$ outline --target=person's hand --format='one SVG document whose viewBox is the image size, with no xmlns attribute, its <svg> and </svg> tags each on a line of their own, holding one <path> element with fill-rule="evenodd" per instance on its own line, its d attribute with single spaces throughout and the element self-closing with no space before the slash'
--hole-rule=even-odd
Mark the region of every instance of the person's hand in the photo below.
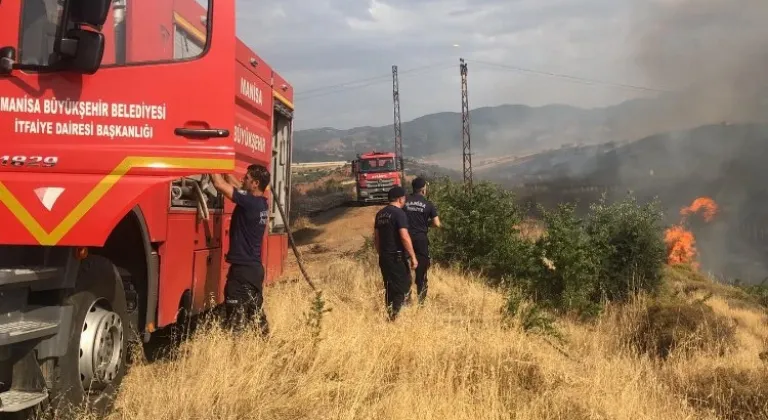
<svg viewBox="0 0 768 420">
<path fill-rule="evenodd" d="M 416 258 L 411 258 L 410 261 L 410 265 L 412 270 L 415 270 L 418 266 L 418 262 Z"/>
</svg>

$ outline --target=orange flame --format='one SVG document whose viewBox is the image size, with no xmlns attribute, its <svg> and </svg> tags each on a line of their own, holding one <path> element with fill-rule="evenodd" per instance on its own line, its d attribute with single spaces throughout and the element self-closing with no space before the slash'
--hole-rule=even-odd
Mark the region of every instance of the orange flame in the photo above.
<svg viewBox="0 0 768 420">
<path fill-rule="evenodd" d="M 684 227 L 686 220 L 689 215 L 699 213 L 703 208 L 702 217 L 705 222 L 710 222 L 718 212 L 717 204 L 710 198 L 706 197 L 701 197 L 694 200 L 691 205 L 680 210 L 682 218 L 680 223 L 669 228 L 665 233 L 665 241 L 667 248 L 668 264 L 684 264 L 691 265 L 694 269 L 698 269 L 698 264 L 696 260 L 697 251 L 695 245 L 695 239 L 693 233 L 688 230 Z"/>
<path fill-rule="evenodd" d="M 679 264 L 689 264 L 696 268 L 697 264 L 695 261 L 696 254 L 695 239 L 692 233 L 680 225 L 675 225 L 665 231 L 665 242 L 667 246 L 668 258 L 668 264 L 672 265 Z"/>
<path fill-rule="evenodd" d="M 697 213 L 701 210 L 704 209 L 702 216 L 705 222 L 710 222 L 714 217 L 717 213 L 718 209 L 717 205 L 711 198 L 705 197 L 701 197 L 694 200 L 691 206 L 681 209 L 680 213 L 684 220 L 688 215 Z"/>
</svg>

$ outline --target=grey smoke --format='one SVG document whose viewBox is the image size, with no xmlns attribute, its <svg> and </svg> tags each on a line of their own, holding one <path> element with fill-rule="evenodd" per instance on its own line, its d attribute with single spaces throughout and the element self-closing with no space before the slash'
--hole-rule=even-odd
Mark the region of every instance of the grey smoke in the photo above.
<svg viewBox="0 0 768 420">
<path fill-rule="evenodd" d="M 682 93 L 673 96 L 676 110 L 668 117 L 694 124 L 716 123 L 721 121 L 736 122 L 764 122 L 768 119 L 768 31 L 768 0 L 655 0 L 636 11 L 633 29 L 637 63 L 651 85 Z"/>
<path fill-rule="evenodd" d="M 661 96 L 666 100 L 653 116 L 660 129 L 679 129 L 714 123 L 768 123 L 768 0 L 651 0 L 636 11 L 632 29 L 636 61 L 648 84 L 672 92 Z M 743 176 L 735 176 L 732 168 L 744 168 L 751 155 L 764 152 L 762 145 L 740 138 L 724 137 L 717 140 L 721 145 L 710 143 L 720 153 L 718 165 L 712 158 L 698 163 L 690 161 L 690 150 L 677 150 L 670 145 L 661 146 L 668 159 L 693 166 L 679 179 L 697 177 L 715 199 L 722 197 L 726 202 L 719 203 L 724 212 L 711 227 L 702 226 L 696 234 L 702 256 L 702 264 L 716 271 L 740 272 L 754 280 L 768 274 L 765 251 L 757 248 L 735 229 L 743 215 L 755 209 L 767 209 L 765 188 Z M 762 174 L 754 172 L 753 177 L 760 178 Z"/>
</svg>

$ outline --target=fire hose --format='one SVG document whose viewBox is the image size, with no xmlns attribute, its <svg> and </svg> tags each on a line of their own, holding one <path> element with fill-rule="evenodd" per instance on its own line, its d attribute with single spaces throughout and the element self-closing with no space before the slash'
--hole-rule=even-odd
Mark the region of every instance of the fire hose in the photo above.
<svg viewBox="0 0 768 420">
<path fill-rule="evenodd" d="M 296 245 L 290 228 L 288 225 L 285 213 L 280 201 L 277 191 L 268 186 L 268 190 L 272 191 L 275 202 L 282 219 L 288 236 L 289 242 L 297 261 L 300 270 L 304 278 L 313 291 L 318 292 L 317 288 L 311 280 L 304 266 L 301 254 Z"/>
<path fill-rule="evenodd" d="M 181 185 L 173 185 L 171 193 L 173 199 L 180 199 L 183 197 L 194 197 L 196 202 L 196 206 L 202 220 L 209 220 L 210 214 L 206 197 L 206 190 L 209 190 L 210 181 L 205 176 L 201 176 L 190 176 L 179 179 Z M 215 197 L 215 194 L 208 193 L 209 196 Z"/>
<path fill-rule="evenodd" d="M 197 209 L 201 216 L 202 220 L 209 220 L 209 211 L 203 189 L 205 188 L 200 185 L 204 182 L 204 177 L 197 179 L 194 177 L 186 177 L 181 180 L 183 185 L 174 187 L 174 195 L 180 197 L 185 193 L 191 193 L 196 197 L 197 205 Z M 285 221 L 287 220 L 285 212 L 279 198 L 279 194 L 268 185 L 267 189 L 272 191 L 274 199 L 281 217 L 284 222 L 290 245 L 296 258 L 300 270 L 305 280 L 312 290 L 316 292 L 319 291 L 310 278 L 304 266 L 303 259 L 300 252 L 297 247 L 290 228 Z M 186 182 L 191 181 L 191 186 Z"/>
</svg>

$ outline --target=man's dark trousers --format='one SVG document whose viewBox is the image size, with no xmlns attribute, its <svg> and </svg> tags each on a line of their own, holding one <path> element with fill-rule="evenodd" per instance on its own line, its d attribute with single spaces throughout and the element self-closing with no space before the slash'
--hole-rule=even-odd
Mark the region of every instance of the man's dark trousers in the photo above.
<svg viewBox="0 0 768 420">
<path fill-rule="evenodd" d="M 394 320 L 402 307 L 405 301 L 406 296 L 410 289 L 411 279 L 411 274 L 409 265 L 407 260 L 402 253 L 388 254 L 384 253 L 379 256 L 379 265 L 383 278 L 385 290 L 385 300 L 390 320 Z"/>
<path fill-rule="evenodd" d="M 253 265 L 233 264 L 229 267 L 225 289 L 226 314 L 228 327 L 239 330 L 248 322 L 252 321 L 255 317 L 259 317 L 259 327 L 263 335 L 267 335 L 269 331 L 268 321 L 263 311 L 263 293 L 264 269 L 262 264 Z"/>
<path fill-rule="evenodd" d="M 411 236 L 414 250 L 417 258 L 418 265 L 415 271 L 416 271 L 415 283 L 416 283 L 418 299 L 419 303 L 423 303 L 427 295 L 428 285 L 427 272 L 430 266 L 431 260 L 429 256 L 429 245 L 428 236 L 421 234 L 415 234 Z"/>
</svg>

